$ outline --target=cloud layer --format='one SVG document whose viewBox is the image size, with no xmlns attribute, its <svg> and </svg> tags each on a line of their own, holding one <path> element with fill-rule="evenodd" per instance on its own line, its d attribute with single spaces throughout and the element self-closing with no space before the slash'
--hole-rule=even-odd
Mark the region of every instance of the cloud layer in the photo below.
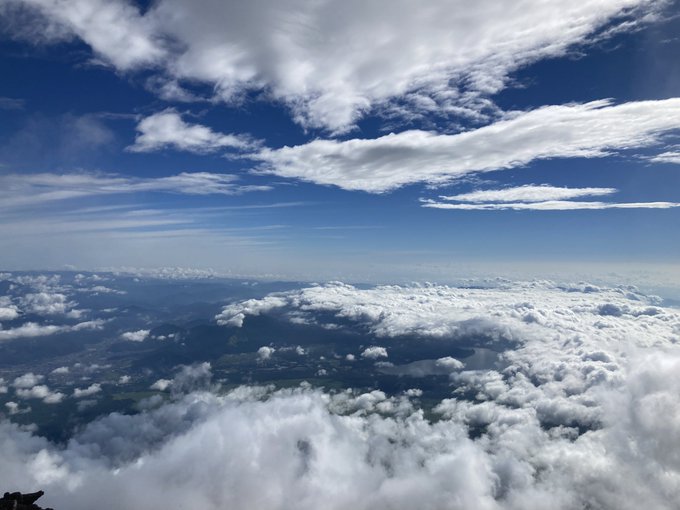
<svg viewBox="0 0 680 510">
<path fill-rule="evenodd" d="M 383 339 L 371 352 L 387 351 L 393 337 L 427 338 L 454 341 L 473 337 L 504 349 L 501 366 L 471 371 L 453 357 L 435 360 L 440 376 L 450 373 L 451 395 L 436 406 L 429 420 L 420 407 L 418 387 L 391 396 L 380 390 L 325 392 L 307 385 L 285 390 L 250 386 L 222 392 L 212 383 L 209 363 L 180 367 L 173 379 L 157 380 L 156 387 L 165 391 L 165 401 L 149 400 L 138 415 L 112 414 L 98 418 L 78 431 L 65 446 L 52 444 L 28 430 L 5 420 L 0 422 L 0 470 L 7 485 L 46 489 L 46 504 L 57 507 L 114 509 L 141 506 L 151 509 L 195 505 L 205 508 L 387 509 L 424 508 L 512 510 L 543 509 L 547 500 L 554 509 L 593 508 L 633 510 L 644 506 L 672 510 L 680 496 L 680 463 L 674 450 L 680 438 L 680 313 L 630 287 L 602 288 L 583 283 L 562 285 L 541 281 L 520 283 L 498 280 L 473 288 L 431 285 L 360 288 L 336 283 L 288 291 L 227 306 L 218 319 L 232 326 L 248 320 L 248 315 L 277 313 L 299 323 L 332 321 L 366 328 Z M 47 398 L 50 392 L 37 374 L 25 374 L 11 384 L 22 399 Z M 101 390 L 97 383 L 74 391 L 73 398 L 93 395 Z M 7 413 L 22 413 L 18 403 L 12 401 Z"/>
</svg>

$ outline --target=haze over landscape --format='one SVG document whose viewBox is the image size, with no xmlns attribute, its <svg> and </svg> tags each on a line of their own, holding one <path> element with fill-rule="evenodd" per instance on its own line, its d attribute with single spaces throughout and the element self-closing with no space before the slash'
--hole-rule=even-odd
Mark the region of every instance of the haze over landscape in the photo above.
<svg viewBox="0 0 680 510">
<path fill-rule="evenodd" d="M 45 491 L 44 504 L 58 510 L 198 507 L 209 509 L 675 509 L 680 498 L 680 264 L 680 3 L 668 0 L 497 1 L 205 0 L 0 0 L 0 481 L 4 491 Z"/>
</svg>

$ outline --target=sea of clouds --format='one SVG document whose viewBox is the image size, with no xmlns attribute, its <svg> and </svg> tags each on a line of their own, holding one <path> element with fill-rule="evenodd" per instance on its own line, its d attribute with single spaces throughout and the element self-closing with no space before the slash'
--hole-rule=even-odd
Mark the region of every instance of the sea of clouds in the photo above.
<svg viewBox="0 0 680 510">
<path fill-rule="evenodd" d="M 299 323 L 356 323 L 380 338 L 388 355 L 391 338 L 409 336 L 448 339 L 478 337 L 503 349 L 501 369 L 473 370 L 451 362 L 451 396 L 435 406 L 433 417 L 420 408 L 418 385 L 404 394 L 388 396 L 380 390 L 330 392 L 304 384 L 295 389 L 277 390 L 272 387 L 243 387 L 224 393 L 210 379 L 209 363 L 182 368 L 169 384 L 172 397 L 148 401 L 134 417 L 113 413 L 89 423 L 66 444 L 56 445 L 5 419 L 0 425 L 0 470 L 4 484 L 20 490 L 46 490 L 46 503 L 56 508 L 113 509 L 187 507 L 245 509 L 259 508 L 294 509 L 411 509 L 598 509 L 677 508 L 680 492 L 680 312 L 631 287 L 601 288 L 586 284 L 558 285 L 551 282 L 495 282 L 472 288 L 425 285 L 360 288 L 339 283 L 312 286 L 228 305 L 216 318 L 219 323 L 237 327 L 256 314 L 277 314 Z"/>
</svg>

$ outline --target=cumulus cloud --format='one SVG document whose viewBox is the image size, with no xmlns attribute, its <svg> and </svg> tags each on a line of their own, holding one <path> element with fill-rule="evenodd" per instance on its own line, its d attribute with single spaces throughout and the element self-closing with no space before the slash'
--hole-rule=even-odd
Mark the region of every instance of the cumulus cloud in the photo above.
<svg viewBox="0 0 680 510">
<path fill-rule="evenodd" d="M 436 366 L 444 368 L 452 371 L 461 369 L 465 367 L 464 363 L 459 360 L 449 356 L 440 358 L 435 361 Z"/>
<path fill-rule="evenodd" d="M 12 386 L 15 388 L 15 394 L 18 398 L 25 399 L 40 399 L 47 404 L 58 404 L 64 399 L 65 395 L 60 392 L 53 392 L 47 385 L 39 384 L 43 381 L 44 376 L 30 372 L 14 379 Z M 10 414 L 15 414 L 19 411 L 18 406 L 10 409 Z"/>
<path fill-rule="evenodd" d="M 52 392 L 47 385 L 36 385 L 31 388 L 25 389 L 17 389 L 15 394 L 19 397 L 25 399 L 40 399 L 47 404 L 57 404 L 61 402 L 65 396 L 62 392 Z"/>
<path fill-rule="evenodd" d="M 172 379 L 159 379 L 155 389 L 172 392 L 134 416 L 111 413 L 84 426 L 65 444 L 56 445 L 8 421 L 0 421 L 0 471 L 6 484 L 41 486 L 53 507 L 83 508 L 198 506 L 209 509 L 228 508 L 370 509 L 433 508 L 509 510 L 552 508 L 674 509 L 680 496 L 680 465 L 675 446 L 680 440 L 680 335 L 680 313 L 631 287 L 602 288 L 584 283 L 518 282 L 496 281 L 475 288 L 434 285 L 358 287 L 337 283 L 277 293 L 277 307 L 261 308 L 252 300 L 231 304 L 223 320 L 248 310 L 254 314 L 269 313 L 320 324 L 327 320 L 359 324 L 378 336 L 441 339 L 483 338 L 503 350 L 501 368 L 469 370 L 451 356 L 428 361 L 450 375 L 451 395 L 434 407 L 438 420 L 428 420 L 417 400 L 424 394 L 415 388 L 392 396 L 380 390 L 325 392 L 307 385 L 285 390 L 243 386 L 227 393 L 210 391 L 211 368 L 208 362 L 179 368 Z"/>
<path fill-rule="evenodd" d="M 591 507 L 633 509 L 645 506 L 672 510 L 679 494 L 676 481 L 680 467 L 673 452 L 679 432 L 676 421 L 665 419 L 666 404 L 678 408 L 679 356 L 643 357 L 631 365 L 625 383 L 606 391 L 595 405 L 609 401 L 612 411 L 602 427 L 579 434 L 569 427 L 543 429 L 534 411 L 520 407 L 450 400 L 441 407 L 442 419 L 431 423 L 407 400 L 393 399 L 378 390 L 358 395 L 343 393 L 331 395 L 309 389 L 283 390 L 272 394 L 241 388 L 223 397 L 196 392 L 147 412 L 130 417 L 114 413 L 89 424 L 66 445 L 58 446 L 4 421 L 0 426 L 3 448 L 0 464 L 8 484 L 24 483 L 42 486 L 54 506 L 113 508 L 114 504 L 130 507 L 141 503 L 161 507 L 196 504 L 204 508 L 331 508 L 433 508 L 511 510 L 542 507 L 546 502 L 559 509 Z M 469 438 L 468 427 L 494 417 L 479 439 Z"/>
<path fill-rule="evenodd" d="M 11 298 L 4 296 L 0 296 L 0 322 L 12 320 L 16 319 L 20 315 L 20 311 L 17 306 L 12 304 Z"/>
<path fill-rule="evenodd" d="M 5 403 L 5 407 L 7 408 L 9 414 L 12 415 L 18 414 L 20 412 L 19 405 L 17 402 L 11 401 L 9 401 Z"/>
<path fill-rule="evenodd" d="M 141 342 L 148 338 L 149 334 L 150 334 L 150 330 L 138 330 L 136 331 L 132 331 L 121 334 L 121 339 L 134 342 Z"/>
<path fill-rule="evenodd" d="M 208 362 L 203 362 L 190 365 L 183 365 L 177 371 L 172 380 L 172 389 L 175 394 L 185 394 L 193 391 L 215 389 L 218 387 L 211 385 L 212 375 L 211 364 Z"/>
<path fill-rule="evenodd" d="M 159 379 L 153 383 L 149 388 L 155 390 L 160 391 L 165 391 L 170 388 L 171 384 L 172 386 L 172 381 L 168 379 Z"/>
<path fill-rule="evenodd" d="M 376 193 L 388 191 L 413 183 L 441 184 L 469 174 L 520 167 L 537 160 L 552 158 L 589 158 L 602 157 L 614 151 L 652 146 L 658 143 L 663 134 L 676 129 L 680 121 L 680 98 L 614 104 L 606 100 L 587 103 L 547 106 L 513 115 L 503 120 L 474 130 L 452 135 L 415 130 L 392 133 L 375 139 L 315 140 L 302 145 L 274 149 L 266 148 L 251 157 L 262 163 L 259 171 L 325 185 L 333 185 L 349 190 L 360 190 Z"/>
<path fill-rule="evenodd" d="M 198 124 L 190 124 L 184 121 L 178 112 L 169 109 L 144 118 L 137 125 L 138 134 L 133 145 L 127 149 L 133 152 L 150 152 L 168 148 L 198 153 L 208 153 L 223 149 L 245 149 L 252 148 L 256 145 L 248 138 L 242 135 L 225 134 L 217 133 L 205 126 Z"/>
<path fill-rule="evenodd" d="M 493 109 L 486 97 L 506 87 L 510 73 L 540 59 L 565 55 L 576 45 L 587 44 L 617 30 L 632 29 L 649 19 L 663 3 L 640 0 L 567 1 L 558 3 L 522 0 L 510 9 L 492 0 L 485 0 L 472 5 L 461 0 L 436 0 L 424 8 L 407 0 L 367 2 L 327 1 L 313 4 L 304 0 L 263 0 L 245 5 L 236 2 L 208 1 L 199 10 L 184 0 L 160 0 L 143 13 L 129 1 L 79 0 L 66 3 L 56 0 L 12 0 L 10 4 L 28 6 L 48 20 L 38 25 L 46 28 L 22 34 L 35 42 L 44 42 L 52 33 L 58 41 L 69 35 L 78 37 L 91 47 L 97 57 L 123 71 L 139 68 L 152 69 L 159 95 L 184 100 L 192 98 L 180 83 L 203 83 L 214 87 L 216 97 L 232 102 L 248 91 L 263 91 L 270 97 L 289 106 L 295 120 L 304 125 L 338 131 L 348 130 L 362 114 L 380 107 L 409 117 L 425 111 L 477 117 L 486 109 Z"/>
<path fill-rule="evenodd" d="M 0 307 L 0 321 L 6 321 L 16 319 L 19 315 L 19 309 L 15 306 L 11 306 L 7 307 Z"/>
<path fill-rule="evenodd" d="M 44 291 L 37 293 L 28 293 L 21 297 L 21 306 L 26 311 L 42 315 L 65 315 L 69 317 L 77 318 L 81 316 L 82 312 L 73 309 L 78 303 L 69 300 L 65 294 Z"/>
<path fill-rule="evenodd" d="M 102 392 L 101 384 L 97 383 L 94 383 L 86 388 L 75 388 L 73 394 L 74 398 L 79 398 L 88 397 L 96 394 Z"/>
<path fill-rule="evenodd" d="M 500 360 L 503 370 L 466 370 L 456 359 L 420 360 L 407 365 L 379 367 L 385 373 L 418 375 L 451 373 L 457 396 L 490 403 L 485 407 L 468 409 L 469 403 L 455 403 L 457 413 L 472 412 L 478 425 L 483 416 L 497 417 L 499 405 L 526 408 L 546 427 L 557 426 L 589 428 L 602 425 L 603 413 L 593 403 L 602 388 L 617 387 L 625 377 L 628 360 L 640 350 L 673 349 L 680 339 L 680 313 L 674 309 L 659 307 L 657 298 L 644 296 L 633 288 L 599 288 L 587 284 L 563 285 L 546 282 L 502 283 L 481 288 L 462 288 L 432 285 L 407 287 L 385 286 L 363 289 L 339 283 L 305 288 L 276 295 L 288 303 L 276 313 L 294 319 L 304 318 L 310 323 L 321 324 L 325 321 L 340 318 L 365 328 L 378 337 L 425 338 L 469 342 L 471 338 L 502 351 Z M 237 312 L 232 304 L 231 314 Z"/>
<path fill-rule="evenodd" d="M 362 357 L 368 359 L 376 359 L 386 357 L 388 357 L 388 354 L 386 348 L 379 346 L 372 346 L 365 349 L 361 354 Z"/>
<path fill-rule="evenodd" d="M 270 359 L 273 354 L 275 351 L 275 349 L 269 346 L 263 346 L 258 349 L 257 353 L 260 360 L 264 361 Z"/>
<path fill-rule="evenodd" d="M 40 383 L 44 378 L 44 376 L 37 374 L 32 373 L 34 372 L 29 372 L 21 376 L 15 378 L 12 385 L 16 388 L 20 388 L 24 389 L 26 388 L 30 388 Z"/>
<path fill-rule="evenodd" d="M 567 286 L 549 282 L 537 282 L 501 283 L 473 289 L 434 285 L 416 286 L 380 286 L 364 289 L 337 282 L 269 295 L 262 299 L 262 303 L 271 303 L 275 298 L 277 312 L 294 319 L 302 317 L 312 323 L 321 323 L 318 314 L 329 313 L 339 319 L 347 319 L 368 327 L 374 335 L 390 337 L 403 335 L 448 338 L 482 333 L 491 339 L 518 341 L 535 337 L 529 332 L 543 330 L 558 331 L 566 335 L 577 331 L 596 340 L 604 339 L 609 332 L 602 326 L 606 320 L 620 321 L 620 328 L 630 328 L 630 337 L 637 335 L 636 345 L 660 339 L 669 342 L 677 335 L 672 326 L 677 319 L 677 311 L 655 307 L 656 298 L 643 296 L 633 288 L 601 288 L 586 284 Z M 219 316 L 224 320 L 238 314 L 263 313 L 256 299 L 228 305 Z M 619 316 L 603 316 L 600 312 L 605 304 L 615 306 L 621 311 Z M 659 315 L 647 314 L 650 307 L 663 313 Z"/>
<path fill-rule="evenodd" d="M 215 317 L 218 324 L 238 327 L 242 327 L 244 319 L 247 315 L 256 316 L 262 313 L 266 313 L 278 308 L 286 306 L 287 300 L 274 295 L 270 295 L 262 299 L 253 299 L 227 306 L 223 308 L 222 312 Z"/>
</svg>

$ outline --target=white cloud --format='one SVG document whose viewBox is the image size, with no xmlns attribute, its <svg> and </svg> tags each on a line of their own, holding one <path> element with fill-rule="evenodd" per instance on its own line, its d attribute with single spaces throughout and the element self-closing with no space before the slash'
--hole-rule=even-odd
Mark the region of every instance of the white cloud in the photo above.
<svg viewBox="0 0 680 510">
<path fill-rule="evenodd" d="M 533 410 L 541 423 L 552 426 L 557 422 L 569 426 L 592 426 L 602 420 L 602 414 L 589 403 L 601 388 L 615 386 L 624 378 L 628 359 L 642 349 L 672 349 L 680 339 L 680 314 L 677 310 L 659 307 L 657 299 L 640 294 L 633 287 L 599 288 L 588 284 L 558 285 L 549 282 L 501 283 L 497 286 L 482 288 L 460 288 L 434 285 L 409 287 L 385 286 L 363 289 L 338 283 L 306 288 L 276 295 L 288 301 L 277 313 L 290 318 L 304 317 L 311 324 L 340 318 L 354 322 L 375 335 L 385 337 L 437 338 L 450 342 L 469 342 L 471 338 L 504 351 L 500 359 L 506 367 L 503 372 L 463 370 L 459 360 L 442 358 L 433 368 L 428 360 L 417 361 L 409 365 L 383 368 L 387 373 L 439 373 L 444 368 L 456 370 L 453 374 L 455 385 L 464 393 L 472 393 L 481 401 L 493 401 L 493 413 L 497 413 L 496 405 L 522 406 Z M 473 408 L 470 412 L 481 413 L 484 408 Z"/>
<path fill-rule="evenodd" d="M 4 440 L 0 465 L 8 484 L 26 483 L 43 487 L 55 507 L 70 503 L 73 509 L 127 507 L 140 504 L 140 497 L 161 507 L 195 505 L 208 509 L 284 508 L 373 509 L 437 508 L 499 510 L 539 509 L 549 500 L 552 508 L 616 508 L 631 510 L 645 506 L 661 510 L 673 510 L 680 492 L 676 481 L 680 470 L 675 452 L 680 428 L 667 409 L 679 409 L 680 356 L 643 356 L 631 362 L 625 379 L 589 403 L 595 407 L 608 406 L 609 415 L 600 427 L 581 433 L 570 427 L 543 428 L 532 408 L 450 399 L 441 407 L 442 419 L 431 423 L 408 400 L 391 398 L 377 390 L 359 395 L 343 392 L 333 395 L 307 389 L 284 390 L 271 394 L 256 388 L 240 388 L 223 397 L 197 392 L 132 417 L 114 413 L 89 424 L 66 445 L 56 446 L 6 421 L 0 424 L 0 435 Z M 467 425 L 487 424 L 478 440 L 469 438 Z"/>
<path fill-rule="evenodd" d="M 218 324 L 238 327 L 242 327 L 244 319 L 247 315 L 256 316 L 262 313 L 267 313 L 277 308 L 284 307 L 287 303 L 286 299 L 274 295 L 270 295 L 262 299 L 253 299 L 227 306 L 223 308 L 222 312 L 215 317 Z"/>
<path fill-rule="evenodd" d="M 212 372 L 210 362 L 203 362 L 190 365 L 183 365 L 177 371 L 172 380 L 171 386 L 174 394 L 185 394 L 194 391 L 202 390 L 217 389 L 219 386 L 211 387 Z"/>
<path fill-rule="evenodd" d="M 237 184 L 239 177 L 229 174 L 219 174 L 204 172 L 199 172 L 187 173 L 185 172 L 174 176 L 164 177 L 142 183 L 137 183 L 131 187 L 133 191 L 143 191 L 143 190 L 172 192 L 194 195 L 208 195 L 213 194 L 234 195 L 252 191 L 266 191 L 272 189 L 269 185 L 243 185 Z"/>
<path fill-rule="evenodd" d="M 58 375 L 64 375 L 69 373 L 70 371 L 69 367 L 65 366 L 61 366 L 51 371 L 51 374 Z"/>
<path fill-rule="evenodd" d="M 349 320 L 369 327 L 373 334 L 385 337 L 408 335 L 447 338 L 455 338 L 473 334 L 486 336 L 494 340 L 525 341 L 542 331 L 569 335 L 579 331 L 585 336 L 593 338 L 593 343 L 604 339 L 612 332 L 600 326 L 608 321 L 614 321 L 635 339 L 634 344 L 645 345 L 649 342 L 660 341 L 669 342 L 677 336 L 672 326 L 680 317 L 676 311 L 656 307 L 656 301 L 628 288 L 601 288 L 586 284 L 565 286 L 549 282 L 500 283 L 496 286 L 470 289 L 436 285 L 404 287 L 394 285 L 360 289 L 350 285 L 337 282 L 276 294 L 278 312 L 290 318 L 303 317 L 311 323 L 319 323 L 318 313 L 330 314 L 336 318 Z M 238 303 L 225 307 L 228 316 L 258 309 L 257 300 L 243 301 L 243 309 L 238 310 Z M 620 316 L 603 313 L 610 307 L 616 307 Z M 655 310 L 664 312 L 654 316 Z M 265 303 L 271 295 L 262 299 Z"/>
<path fill-rule="evenodd" d="M 37 374 L 32 373 L 34 372 L 28 372 L 21 376 L 15 378 L 12 385 L 16 388 L 20 388 L 24 389 L 33 387 L 40 383 L 43 380 L 44 376 Z"/>
<path fill-rule="evenodd" d="M 132 331 L 121 334 L 121 339 L 134 342 L 141 342 L 148 338 L 150 330 L 138 330 L 136 331 Z"/>
<path fill-rule="evenodd" d="M 309 385 L 280 391 L 258 387 L 241 387 L 227 394 L 209 392 L 210 365 L 205 363 L 179 369 L 174 379 L 160 379 L 154 388 L 173 392 L 137 415 L 109 414 L 83 427 L 67 444 L 55 445 L 7 421 L 0 422 L 0 469 L 9 485 L 24 483 L 45 489 L 52 505 L 80 508 L 146 505 L 227 508 L 369 509 L 436 508 L 506 510 L 540 509 L 549 501 L 552 508 L 674 509 L 680 494 L 680 465 L 675 446 L 680 440 L 680 312 L 630 287 L 604 288 L 582 283 L 560 285 L 545 281 L 523 282 L 498 281 L 475 287 L 452 287 L 436 285 L 359 288 L 337 283 L 276 294 L 285 303 L 269 312 L 314 323 L 343 318 L 342 323 L 355 322 L 379 336 L 426 337 L 448 341 L 482 339 L 502 350 L 503 369 L 465 370 L 455 358 L 430 359 L 451 376 L 452 394 L 435 408 L 439 420 L 428 420 L 415 399 L 424 393 L 411 390 L 393 397 L 378 389 L 366 392 L 310 390 Z M 244 308 L 266 314 L 251 300 Z M 180 380 L 188 393 L 181 396 Z"/>
<path fill-rule="evenodd" d="M 5 403 L 5 407 L 7 408 L 10 415 L 14 415 L 19 413 L 20 412 L 19 408 L 19 404 L 17 402 L 9 401 Z"/>
<path fill-rule="evenodd" d="M 439 196 L 440 201 L 429 199 L 421 199 L 422 207 L 455 210 L 580 210 L 627 209 L 663 209 L 680 207 L 680 203 L 666 202 L 648 202 L 626 203 L 591 201 L 587 202 L 575 201 L 567 199 L 589 196 L 609 195 L 618 191 L 612 188 L 573 188 L 546 186 L 526 185 L 522 186 L 492 190 L 480 190 L 452 196 Z"/>
<path fill-rule="evenodd" d="M 388 357 L 388 354 L 386 348 L 379 346 L 372 346 L 365 349 L 361 354 L 362 358 L 373 359 L 377 359 L 383 357 Z"/>
<path fill-rule="evenodd" d="M 440 358 L 435 361 L 436 366 L 444 368 L 451 371 L 455 370 L 459 370 L 465 367 L 464 363 L 459 360 L 449 356 Z"/>
<path fill-rule="evenodd" d="M 51 391 L 47 385 L 40 384 L 45 377 L 41 375 L 28 372 L 23 375 L 15 378 L 12 385 L 15 389 L 16 396 L 23 399 L 27 399 L 36 398 L 40 399 L 47 404 L 59 404 L 65 397 L 64 393 Z M 14 408 L 10 408 L 10 413 L 14 414 L 19 411 L 18 407 Z"/>
<path fill-rule="evenodd" d="M 577 188 L 557 187 L 546 185 L 524 185 L 522 186 L 491 190 L 481 190 L 450 196 L 439 196 L 440 199 L 448 201 L 483 203 L 488 202 L 533 202 L 558 201 L 589 196 L 596 196 L 612 194 L 619 191 L 613 188 Z"/>
<path fill-rule="evenodd" d="M 669 151 L 657 155 L 649 159 L 651 162 L 658 163 L 680 164 L 680 152 L 674 151 Z"/>
<path fill-rule="evenodd" d="M 123 375 L 122 377 L 121 375 L 118 381 L 118 384 L 123 385 L 123 384 L 127 384 L 131 381 L 131 377 L 128 375 Z"/>
<path fill-rule="evenodd" d="M 602 157 L 613 151 L 652 146 L 660 142 L 661 135 L 676 129 L 680 123 L 680 98 L 613 104 L 608 101 L 542 107 L 535 110 L 515 114 L 511 117 L 475 130 L 451 135 L 415 130 L 386 135 L 375 139 L 315 140 L 302 145 L 277 149 L 264 149 L 251 157 L 263 163 L 259 171 L 289 178 L 294 178 L 319 184 L 378 193 L 415 183 L 442 184 L 469 174 L 520 167 L 539 159 L 558 158 L 589 158 Z"/>
<path fill-rule="evenodd" d="M 31 287 L 40 291 L 52 291 L 57 289 L 60 287 L 61 275 L 56 274 L 48 275 L 43 274 L 35 275 L 22 274 L 18 275 L 12 275 L 9 273 L 3 273 L 4 279 L 10 279 L 14 282 Z"/>
<path fill-rule="evenodd" d="M 60 40 L 66 30 L 78 36 L 89 44 L 98 56 L 102 57 L 118 68 L 126 70 L 141 66 L 153 65 L 161 60 L 165 54 L 154 34 L 152 25 L 140 13 L 138 8 L 125 0 L 75 0 L 66 2 L 58 0 L 28 0 L 17 2 L 9 1 L 34 7 L 59 27 L 51 27 L 50 31 Z M 46 36 L 43 34 L 33 34 L 36 39 L 41 40 Z"/>
<path fill-rule="evenodd" d="M 160 391 L 165 391 L 170 388 L 172 384 L 172 380 L 164 379 L 159 379 L 153 383 L 149 388 L 155 390 Z"/>
<path fill-rule="evenodd" d="M 12 304 L 11 298 L 4 296 L 0 296 L 0 322 L 5 321 L 13 320 L 20 316 L 20 312 L 17 306 Z"/>
<path fill-rule="evenodd" d="M 124 295 L 128 292 L 110 288 L 105 286 L 97 285 L 90 288 L 85 288 L 77 289 L 78 292 L 85 292 L 94 293 L 95 295 L 100 294 L 113 294 Z"/>
<path fill-rule="evenodd" d="M 592 201 L 586 202 L 556 200 L 540 202 L 520 202 L 514 203 L 510 202 L 494 203 L 459 203 L 439 202 L 431 200 L 424 200 L 421 202 L 423 207 L 439 209 L 456 210 L 538 210 L 542 211 L 585 210 L 628 209 L 667 209 L 680 207 L 680 203 L 670 202 L 625 202 L 621 203 Z"/>
<path fill-rule="evenodd" d="M 42 326 L 33 322 L 28 322 L 16 328 L 0 330 L 0 341 L 5 340 L 13 340 L 17 338 L 30 338 L 38 336 L 43 336 L 52 335 L 63 331 L 63 326 L 53 326 L 55 325 Z"/>
<path fill-rule="evenodd" d="M 178 112 L 168 109 L 144 118 L 137 125 L 138 134 L 133 145 L 127 149 L 134 152 L 150 152 L 169 148 L 198 153 L 208 153 L 227 148 L 242 150 L 252 148 L 256 145 L 247 137 L 239 135 L 217 133 L 205 126 L 198 124 L 190 124 L 184 121 Z"/>
<path fill-rule="evenodd" d="M 82 172 L 67 174 L 44 173 L 30 174 L 5 174 L 0 177 L 0 199 L 2 199 L 2 207 L 14 207 L 81 197 L 149 192 L 197 195 L 207 195 L 211 194 L 232 195 L 253 191 L 265 191 L 272 188 L 268 186 L 250 185 L 241 185 L 237 183 L 238 177 L 234 175 L 204 172 L 184 173 L 164 177 L 150 178 L 127 177 L 115 174 L 87 173 Z"/>
<path fill-rule="evenodd" d="M 270 359 L 275 350 L 274 348 L 267 346 L 262 346 L 258 349 L 257 353 L 260 360 L 264 361 Z"/>
<path fill-rule="evenodd" d="M 100 383 L 94 383 L 86 388 L 75 388 L 73 394 L 74 398 L 79 398 L 88 397 L 101 392 L 102 391 Z"/>
<path fill-rule="evenodd" d="M 24 310 L 30 312 L 42 315 L 66 315 L 70 317 L 78 318 L 81 314 L 79 311 L 73 309 L 78 303 L 69 301 L 67 295 L 60 293 L 46 292 L 24 294 L 21 298 L 21 304 Z"/>
<path fill-rule="evenodd" d="M 47 404 L 58 404 L 64 399 L 65 395 L 60 392 L 52 392 L 47 385 L 36 385 L 27 389 L 19 388 L 15 391 L 17 396 L 23 399 L 40 399 Z"/>
<path fill-rule="evenodd" d="M 0 321 L 6 321 L 16 319 L 19 315 L 19 311 L 17 307 L 13 305 L 5 307 L 0 307 Z"/>
<path fill-rule="evenodd" d="M 44 336 L 73 331 L 92 330 L 101 329 L 104 323 L 104 320 L 93 320 L 79 323 L 71 326 L 67 325 L 42 325 L 32 322 L 28 322 L 18 327 L 4 330 L 0 329 L 0 342 L 12 340 L 19 338 L 27 338 Z"/>
<path fill-rule="evenodd" d="M 427 8 L 407 0 L 362 2 L 350 1 L 263 0 L 246 4 L 213 0 L 202 2 L 200 10 L 185 0 L 160 0 L 144 13 L 127 1 L 81 0 L 13 0 L 35 8 L 50 19 L 50 30 L 33 31 L 33 40 L 44 41 L 47 33 L 76 35 L 91 46 L 97 56 L 122 70 L 144 67 L 155 70 L 160 96 L 182 89 L 178 81 L 206 83 L 214 87 L 217 96 L 228 101 L 238 100 L 246 91 L 261 91 L 289 106 L 295 119 L 304 125 L 339 131 L 349 128 L 364 113 L 378 106 L 410 117 L 424 111 L 478 117 L 481 110 L 493 108 L 485 97 L 504 88 L 514 70 L 541 59 L 565 55 L 573 45 L 586 44 L 600 38 L 600 29 L 609 34 L 618 31 L 607 24 L 619 23 L 618 30 L 631 29 L 652 18 L 649 13 L 665 3 L 642 0 L 616 0 L 548 2 L 521 0 L 510 9 L 494 0 L 483 0 L 472 5 L 464 0 L 438 0 L 429 2 Z"/>
</svg>

